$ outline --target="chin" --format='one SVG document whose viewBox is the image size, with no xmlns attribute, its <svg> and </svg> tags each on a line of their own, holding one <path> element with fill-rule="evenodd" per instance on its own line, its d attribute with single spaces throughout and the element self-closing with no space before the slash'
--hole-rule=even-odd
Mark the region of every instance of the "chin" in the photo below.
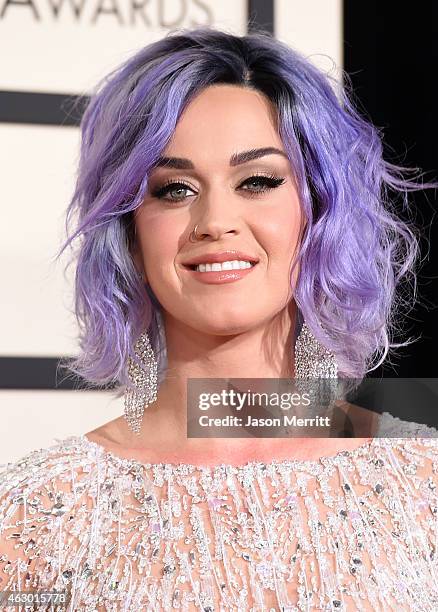
<svg viewBox="0 0 438 612">
<path fill-rule="evenodd" d="M 247 332 L 258 326 L 259 322 L 253 322 L 249 323 L 248 320 L 244 321 L 230 321 L 230 320 L 219 322 L 216 320 L 213 322 L 206 322 L 202 325 L 199 321 L 194 322 L 192 326 L 199 331 L 208 334 L 220 336 L 234 335 Z"/>
</svg>

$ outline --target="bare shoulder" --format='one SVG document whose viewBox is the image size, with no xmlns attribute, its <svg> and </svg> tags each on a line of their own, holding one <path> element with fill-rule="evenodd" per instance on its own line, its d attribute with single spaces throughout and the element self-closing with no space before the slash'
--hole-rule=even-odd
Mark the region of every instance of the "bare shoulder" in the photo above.
<svg viewBox="0 0 438 612">
<path fill-rule="evenodd" d="M 103 441 L 107 441 L 114 444 L 120 444 L 125 429 L 123 417 L 118 417 L 103 424 L 96 428 L 85 433 L 86 437 L 91 440 L 100 443 Z"/>
<path fill-rule="evenodd" d="M 138 454 L 141 448 L 150 449 L 153 445 L 153 435 L 150 436 L 150 441 L 148 441 L 148 428 L 146 428 L 141 438 L 141 443 L 128 428 L 125 418 L 121 416 L 105 423 L 96 428 L 85 433 L 87 439 L 99 445 L 105 449 L 116 454 L 122 454 L 131 453 L 133 458 Z"/>
</svg>

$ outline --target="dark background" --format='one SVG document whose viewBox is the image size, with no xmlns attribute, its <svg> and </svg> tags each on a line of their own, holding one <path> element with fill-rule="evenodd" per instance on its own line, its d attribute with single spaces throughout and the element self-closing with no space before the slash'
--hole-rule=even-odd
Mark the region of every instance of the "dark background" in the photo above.
<svg viewBox="0 0 438 612">
<path fill-rule="evenodd" d="M 438 70 L 438 4 L 431 2 L 404 5 L 399 2 L 370 0 L 366 3 L 344 0 L 344 67 L 351 78 L 356 97 L 362 111 L 368 115 L 376 126 L 383 129 L 385 143 L 385 156 L 387 160 L 401 165 L 421 168 L 425 174 L 424 181 L 437 181 L 438 158 L 436 81 Z M 387 364 L 370 373 L 369 376 L 400 377 L 436 377 L 438 368 L 436 354 L 438 339 L 438 222 L 436 218 L 438 193 L 435 189 L 411 195 L 415 224 L 421 228 L 421 265 L 418 277 L 418 292 L 417 303 L 406 319 L 404 331 L 407 337 L 420 337 L 419 341 L 398 350 L 398 354 Z"/>
<path fill-rule="evenodd" d="M 421 168 L 425 173 L 424 180 L 437 180 L 438 154 L 436 121 L 437 107 L 435 83 L 438 65 L 438 4 L 430 2 L 404 7 L 400 2 L 370 0 L 366 3 L 344 0 L 344 67 L 351 79 L 358 109 L 383 131 L 385 140 L 385 156 L 387 160 L 400 165 Z M 422 263 L 418 279 L 418 296 L 416 305 L 407 316 L 401 339 L 420 337 L 419 341 L 398 350 L 398 354 L 382 367 L 370 373 L 370 377 L 437 377 L 435 350 L 438 339 L 438 223 L 435 218 L 437 191 L 429 190 L 422 194 L 412 194 L 411 199 L 415 224 L 421 228 L 421 247 Z M 0 91 L 0 122 L 72 126 L 79 124 L 78 105 L 73 112 L 75 97 L 49 93 Z M 37 358 L 0 356 L 0 389 L 76 389 L 76 382 L 60 374 L 56 375 L 58 358 Z M 273 33 L 274 13 L 274 0 L 248 0 L 248 29 L 262 27 Z"/>
</svg>

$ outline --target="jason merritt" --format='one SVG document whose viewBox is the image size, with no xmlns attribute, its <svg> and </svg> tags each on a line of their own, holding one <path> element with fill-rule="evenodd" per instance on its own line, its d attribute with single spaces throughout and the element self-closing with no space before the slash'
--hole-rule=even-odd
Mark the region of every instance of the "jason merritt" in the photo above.
<svg viewBox="0 0 438 612">
<path fill-rule="evenodd" d="M 283 415 L 283 426 L 304 427 L 330 427 L 330 417 L 324 417 L 320 416 L 304 418 L 297 417 L 296 415 L 291 416 Z M 244 426 L 280 426 L 280 418 L 262 419 L 258 419 L 248 414 L 246 425 Z"/>
</svg>

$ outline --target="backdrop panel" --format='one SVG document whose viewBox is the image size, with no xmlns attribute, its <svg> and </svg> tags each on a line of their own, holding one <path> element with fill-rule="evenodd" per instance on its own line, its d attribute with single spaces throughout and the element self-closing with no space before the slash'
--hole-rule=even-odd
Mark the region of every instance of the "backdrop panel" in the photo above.
<svg viewBox="0 0 438 612">
<path fill-rule="evenodd" d="M 149 0 L 0 0 L 0 57 L 9 59 L 3 62 L 0 74 L 0 89 L 48 92 L 80 93 L 92 87 L 100 78 L 139 48 L 160 38 L 171 29 L 207 25 L 228 29 L 242 35 L 246 30 L 247 9 L 246 0 Z"/>
</svg>

